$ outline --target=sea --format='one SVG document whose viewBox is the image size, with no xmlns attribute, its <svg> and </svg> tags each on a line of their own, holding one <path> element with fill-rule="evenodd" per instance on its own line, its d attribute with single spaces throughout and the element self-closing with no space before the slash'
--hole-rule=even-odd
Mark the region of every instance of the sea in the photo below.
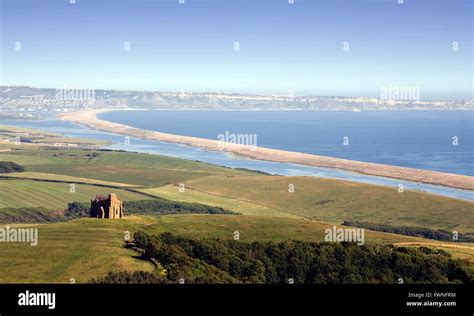
<svg viewBox="0 0 474 316">
<path fill-rule="evenodd" d="M 251 140 L 256 138 L 258 146 L 355 160 L 474 176 L 474 112 L 429 112 L 425 111 L 399 112 L 325 112 L 291 111 L 122 111 L 101 113 L 98 118 L 139 128 L 175 134 L 213 139 L 217 139 L 220 134 L 249 135 Z"/>
<path fill-rule="evenodd" d="M 224 135 L 242 135 L 255 142 L 257 146 L 370 162 L 474 176 L 474 111 L 344 112 L 276 111 L 195 111 L 173 110 L 134 110 L 99 113 L 99 118 L 144 129 L 182 135 L 214 139 L 219 139 Z M 126 137 L 115 134 L 96 131 L 49 116 L 41 120 L 0 120 L 0 124 L 40 129 L 73 137 L 82 137 L 108 140 L 114 143 L 106 148 L 157 154 L 205 162 L 228 167 L 253 169 L 273 174 L 324 177 L 388 186 L 396 188 L 403 183 L 403 188 L 474 201 L 474 193 L 470 191 L 380 177 L 363 175 L 346 171 L 293 164 L 254 160 L 223 152 L 208 151 L 188 146 Z"/>
</svg>

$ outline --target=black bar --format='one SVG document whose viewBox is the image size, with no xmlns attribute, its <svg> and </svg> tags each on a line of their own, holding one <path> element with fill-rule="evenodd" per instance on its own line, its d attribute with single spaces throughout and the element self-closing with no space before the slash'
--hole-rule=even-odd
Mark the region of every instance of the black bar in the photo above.
<svg viewBox="0 0 474 316">
<path fill-rule="evenodd" d="M 100 314 L 107 315 L 112 313 L 138 315 L 143 313 L 157 315 L 193 314 L 200 313 L 224 315 L 239 313 L 240 315 L 277 313 L 274 315 L 316 315 L 317 311 L 333 311 L 334 315 L 359 313 L 374 315 L 473 315 L 474 285 L 301 285 L 297 284 L 279 285 L 198 285 L 194 284 L 156 285 L 107 285 L 87 284 L 29 285 L 0 285 L 0 316 L 19 315 L 89 315 Z M 19 294 L 27 291 L 31 293 L 55 293 L 55 309 L 50 309 L 46 306 L 19 306 Z M 456 306 L 407 306 L 407 302 L 428 302 L 455 302 Z M 454 293 L 455 296 L 440 297 L 433 293 Z M 408 297 L 409 293 L 424 294 L 422 298 Z"/>
</svg>

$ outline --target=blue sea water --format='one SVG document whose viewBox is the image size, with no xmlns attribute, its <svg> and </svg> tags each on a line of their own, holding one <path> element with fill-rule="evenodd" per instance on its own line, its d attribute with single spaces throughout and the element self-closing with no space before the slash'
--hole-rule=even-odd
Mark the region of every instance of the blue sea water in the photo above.
<svg viewBox="0 0 474 316">
<path fill-rule="evenodd" d="M 444 196 L 474 201 L 474 193 L 471 191 L 381 177 L 364 175 L 341 170 L 315 167 L 295 164 L 272 162 L 248 159 L 224 152 L 214 152 L 183 145 L 133 138 L 128 141 L 121 135 L 92 130 L 82 126 L 58 120 L 53 117 L 48 117 L 42 120 L 0 120 L 0 125 L 11 125 L 20 127 L 31 128 L 62 134 L 71 137 L 79 137 L 106 140 L 114 143 L 106 148 L 163 155 L 199 161 L 234 168 L 244 168 L 263 171 L 273 174 L 293 176 L 312 176 L 345 180 L 387 186 L 397 190 L 399 184 L 403 184 L 404 189 L 421 191 Z M 179 111 L 127 111 L 103 113 L 100 117 L 108 120 L 110 116 L 116 117 L 113 121 L 142 128 L 167 132 L 215 139 L 217 134 L 227 131 L 235 133 L 258 133 L 258 145 L 289 150 L 323 154 L 307 144 L 303 144 L 299 147 L 291 143 L 291 135 L 286 135 L 282 131 L 289 133 L 293 130 L 280 124 L 266 125 L 263 115 L 270 115 L 274 122 L 280 122 L 286 114 L 294 119 L 287 121 L 296 128 L 300 125 L 296 120 L 294 112 L 231 112 L 221 113 L 215 112 Z M 415 162 L 417 167 L 437 166 L 442 167 L 439 171 L 452 172 L 456 170 L 460 173 L 472 175 L 473 156 L 472 151 L 472 124 L 466 124 L 466 118 L 472 119 L 472 112 L 438 112 L 437 119 L 444 117 L 456 121 L 457 128 L 449 131 L 456 131 L 460 145 L 451 151 L 431 155 L 414 147 L 414 140 L 410 140 L 411 146 L 399 146 L 406 153 L 410 147 L 415 151 L 410 154 L 415 160 L 396 156 L 408 154 L 397 154 L 395 149 L 390 150 L 392 154 L 372 155 L 367 142 L 363 147 L 360 143 L 357 151 L 351 152 L 348 148 L 341 149 L 332 135 L 326 134 L 329 139 L 334 139 L 334 143 L 326 141 L 326 155 L 352 159 L 360 157 L 356 160 L 377 162 L 398 161 L 401 166 L 415 166 L 407 164 Z M 237 122 L 253 113 L 259 116 L 265 128 L 251 131 L 238 126 Z M 336 124 L 329 121 L 329 117 L 335 117 L 342 112 L 332 113 L 325 112 L 319 119 L 333 130 L 337 130 Z M 286 140 L 281 147 L 277 146 L 279 140 L 268 133 L 280 134 Z M 427 164 L 423 164 L 423 155 L 427 157 L 436 156 L 437 164 L 432 158 Z M 383 128 L 376 131 L 373 137 L 379 141 Z M 322 136 L 311 138 L 309 133 L 308 139 L 313 145 L 315 139 L 326 140 Z M 434 140 L 425 131 L 422 138 Z M 311 112 L 300 112 L 297 116 L 307 114 L 306 122 Z M 438 127 L 433 126 L 433 134 L 439 133 Z M 422 121 L 420 113 L 410 112 L 416 116 Z M 353 138 L 349 137 L 349 149 L 353 144 Z M 223 119 L 231 117 L 231 123 L 226 123 Z M 399 118 L 407 115 L 401 113 L 396 113 Z M 368 155 L 362 156 L 364 146 Z M 414 138 L 419 139 L 420 133 L 415 133 Z M 293 135 L 294 139 L 303 139 L 298 135 Z M 435 148 L 434 143 L 424 148 Z M 462 144 L 466 139 L 470 139 L 470 143 Z M 345 113 L 347 119 L 353 113 Z M 185 119 L 186 123 L 180 122 L 180 117 Z M 213 121 L 212 117 L 215 119 L 219 117 L 220 121 Z M 457 120 L 462 121 L 461 129 Z M 432 118 L 435 112 L 429 112 Z M 380 119 L 383 115 L 374 115 Z M 189 131 L 198 131 L 194 135 Z M 326 120 L 321 120 L 327 113 Z M 359 135 L 359 142 L 364 138 Z M 359 156 L 346 156 L 350 154 Z"/>
<path fill-rule="evenodd" d="M 458 111 L 362 112 L 321 112 L 299 111 L 118 111 L 102 113 L 99 118 L 139 128 L 175 134 L 213 139 L 217 139 L 218 135 L 226 133 L 256 135 L 257 146 L 370 162 L 474 176 L 474 112 Z"/>
</svg>

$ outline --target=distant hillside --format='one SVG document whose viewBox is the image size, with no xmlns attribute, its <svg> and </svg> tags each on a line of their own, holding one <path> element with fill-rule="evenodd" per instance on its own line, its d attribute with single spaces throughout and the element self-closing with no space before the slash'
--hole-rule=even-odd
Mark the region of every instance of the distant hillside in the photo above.
<svg viewBox="0 0 474 316">
<path fill-rule="evenodd" d="M 214 92 L 199 93 L 184 91 L 165 92 L 161 91 L 134 91 L 96 90 L 91 87 L 87 89 L 73 89 L 73 87 L 58 87 L 57 89 L 35 88 L 24 86 L 0 86 L 0 105 L 4 111 L 64 111 L 106 107 L 127 108 L 172 109 L 254 110 L 299 110 L 332 111 L 423 110 L 474 110 L 474 104 L 473 100 L 453 100 L 449 101 L 437 100 L 424 100 L 406 95 L 392 93 L 396 97 L 384 98 L 382 92 L 379 97 L 359 96 L 355 97 L 331 96 L 299 95 L 291 91 L 286 95 L 225 94 Z M 393 89 L 402 89 L 405 87 L 389 87 Z"/>
</svg>

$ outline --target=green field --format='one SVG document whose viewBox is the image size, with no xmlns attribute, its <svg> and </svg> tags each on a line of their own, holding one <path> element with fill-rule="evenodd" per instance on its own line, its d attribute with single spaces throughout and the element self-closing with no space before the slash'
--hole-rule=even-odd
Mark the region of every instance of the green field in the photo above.
<svg viewBox="0 0 474 316">
<path fill-rule="evenodd" d="M 33 140 L 33 143 L 57 144 L 67 144 L 88 145 L 96 146 L 101 145 L 107 145 L 111 143 L 107 141 L 106 141 L 78 138 L 66 138 L 59 136 L 55 136 L 57 137 L 43 137 L 39 139 Z"/>
<path fill-rule="evenodd" d="M 43 225 L 28 225 L 28 227 L 39 227 L 39 241 L 36 247 L 26 243 L 8 243 L 0 244 L 2 251 L 0 258 L 0 283 L 29 283 L 33 282 L 44 283 L 68 283 L 72 277 L 79 283 L 86 282 L 92 278 L 103 276 L 109 271 L 136 270 L 152 271 L 153 267 L 148 262 L 133 258 L 137 254 L 123 247 L 125 233 L 141 230 L 151 233 L 170 232 L 185 236 L 198 238 L 217 237 L 225 239 L 233 239 L 235 231 L 239 231 L 241 241 L 279 241 L 294 239 L 320 242 L 324 237 L 324 230 L 332 225 L 305 220 L 248 216 L 214 215 L 168 215 L 160 217 L 130 216 L 120 220 L 111 220 L 81 219 L 68 222 Z M 393 243 L 415 242 L 422 246 L 426 240 L 404 236 L 374 232 L 366 232 L 366 243 L 386 242 Z M 474 248 L 458 248 L 456 256 L 460 258 L 474 257 Z M 450 250 L 438 242 L 433 242 L 438 248 Z"/>
<path fill-rule="evenodd" d="M 11 179 L 22 179 L 41 180 L 55 182 L 62 182 L 72 184 L 70 183 L 91 184 L 113 187 L 132 188 L 137 187 L 136 185 L 132 185 L 124 183 L 105 181 L 98 180 L 86 178 L 76 177 L 62 175 L 45 173 L 31 172 L 22 172 L 20 173 L 15 173 L 1 174 L 0 178 Z"/>
<path fill-rule="evenodd" d="M 8 243 L 0 244 L 1 249 L 0 262 L 0 283 L 69 283 L 72 277 L 77 282 L 86 282 L 93 276 L 105 275 L 108 271 L 115 270 L 153 270 L 150 263 L 132 258 L 135 254 L 132 250 L 128 250 L 123 247 L 124 231 L 129 228 L 125 226 L 133 227 L 133 221 L 97 221 L 85 219 L 63 223 L 34 226 L 39 228 L 38 233 L 38 246 L 32 246 L 27 243 Z"/>
<path fill-rule="evenodd" d="M 99 152 L 99 157 L 91 159 L 87 157 L 88 152 L 82 152 L 81 155 L 69 152 L 58 152 L 64 156 L 60 164 L 52 163 L 53 161 L 28 166 L 27 171 L 77 176 L 100 180 L 125 183 L 144 186 L 159 186 L 171 183 L 175 183 L 197 178 L 213 175 L 250 175 L 253 173 L 219 167 L 192 161 L 148 154 L 113 152 Z M 49 159 L 43 156 L 42 159 Z M 3 159 L 0 154 L 0 159 Z"/>
<path fill-rule="evenodd" d="M 33 207 L 42 207 L 51 210 L 62 209 L 66 208 L 68 203 L 74 201 L 87 202 L 98 193 L 108 194 L 111 190 L 110 188 L 106 188 L 89 185 L 75 184 L 75 192 L 70 192 L 70 183 L 56 183 L 25 180 L 0 180 L 0 208 L 10 208 Z M 126 200 L 141 200 L 149 198 L 139 194 L 118 189 L 112 189 L 117 194 L 122 198 Z"/>
<path fill-rule="evenodd" d="M 19 136 L 23 146 L 27 146 L 32 143 L 55 144 L 72 144 L 84 146 L 91 146 L 106 145 L 111 142 L 91 139 L 77 138 L 65 137 L 61 135 L 32 129 L 25 128 L 21 128 L 9 126 L 0 126 L 0 136 L 14 142 Z"/>
<path fill-rule="evenodd" d="M 256 173 L 220 167 L 193 161 L 148 154 L 83 150 L 33 150 L 29 148 L 0 153 L 0 161 L 12 161 L 25 166 L 27 176 L 45 179 L 49 177 L 71 182 L 75 177 L 80 183 L 104 183 L 110 185 L 129 185 L 142 187 L 142 191 L 175 200 L 201 203 L 225 207 L 243 214 L 291 217 L 304 217 L 323 221 L 340 223 L 345 220 L 366 220 L 393 225 L 407 225 L 468 232 L 474 232 L 474 203 L 461 200 L 447 198 L 409 190 L 399 193 L 396 187 L 392 188 L 352 182 L 312 177 L 283 177 L 260 175 Z M 184 194 L 178 194 L 177 183 L 185 183 L 186 189 Z M 288 192 L 288 184 L 293 184 L 295 188 L 294 194 Z"/>
<path fill-rule="evenodd" d="M 187 188 L 181 193 L 177 185 L 166 185 L 166 186 L 136 190 L 138 191 L 172 200 L 184 202 L 191 202 L 205 204 L 213 206 L 219 206 L 246 215 L 252 215 L 274 217 L 299 218 L 302 217 L 275 208 L 239 199 L 208 194 L 206 193 L 197 191 Z"/>
<path fill-rule="evenodd" d="M 31 144 L 44 144 L 54 146 L 62 145 L 63 146 L 91 146 L 95 147 L 110 144 L 110 142 L 106 141 L 92 139 L 88 139 L 65 137 L 63 135 L 50 133 L 31 129 L 0 125 L 0 135 L 2 139 L 6 139 L 10 142 L 16 142 L 18 138 L 21 144 L 18 146 L 31 146 Z M 3 146 L 5 143 L 0 142 Z"/>
<path fill-rule="evenodd" d="M 185 186 L 191 190 L 243 201 L 247 201 L 300 216 L 336 223 L 346 220 L 366 220 L 375 223 L 383 223 L 393 225 L 407 225 L 459 231 L 464 232 L 474 232 L 474 203 L 466 201 L 438 196 L 420 192 L 406 190 L 402 193 L 398 192 L 397 188 L 392 188 L 337 180 L 308 177 L 259 176 L 257 177 L 211 177 L 186 181 Z M 294 193 L 288 193 L 288 184 L 294 184 Z"/>
<path fill-rule="evenodd" d="M 135 253 L 124 248 L 123 237 L 125 231 L 145 230 L 150 233 L 169 232 L 188 237 L 204 238 L 208 237 L 233 238 L 235 230 L 239 232 L 241 241 L 279 241 L 295 239 L 307 241 L 323 241 L 325 229 L 349 220 L 401 226 L 413 226 L 467 233 L 474 233 L 474 203 L 409 190 L 399 193 L 396 187 L 391 188 L 344 181 L 310 177 L 291 177 L 264 175 L 255 172 L 221 167 L 194 161 L 149 154 L 81 149 L 49 148 L 29 143 L 18 146 L 2 143 L 0 154 L 0 161 L 10 161 L 24 166 L 25 172 L 0 174 L 0 212 L 14 212 L 16 208 L 41 208 L 51 211 L 64 210 L 70 201 L 87 202 L 98 193 L 107 194 L 113 192 L 125 201 L 151 199 L 155 196 L 175 201 L 198 203 L 221 207 L 243 215 L 167 215 L 158 217 L 130 216 L 120 220 L 83 219 L 51 224 L 39 225 L 39 246 L 32 247 L 28 244 L 0 243 L 0 282 L 68 282 L 73 277 L 78 283 L 102 276 L 113 270 L 151 270 L 152 266 L 148 263 L 134 258 Z M 453 256 L 474 263 L 474 244 L 445 242 L 370 231 L 366 231 L 366 243 L 392 243 L 414 247 L 423 246 L 439 248 L 449 251 Z M 179 192 L 178 183 L 185 183 L 185 192 Z M 288 184 L 294 185 L 294 193 L 288 191 Z M 71 184 L 75 184 L 75 192 L 70 192 Z"/>
<path fill-rule="evenodd" d="M 41 131 L 33 129 L 16 127 L 14 126 L 0 125 L 0 133 L 6 134 L 7 135 L 11 133 L 25 134 L 29 134 L 37 136 L 54 137 L 58 137 L 61 135 L 42 131 Z"/>
</svg>

